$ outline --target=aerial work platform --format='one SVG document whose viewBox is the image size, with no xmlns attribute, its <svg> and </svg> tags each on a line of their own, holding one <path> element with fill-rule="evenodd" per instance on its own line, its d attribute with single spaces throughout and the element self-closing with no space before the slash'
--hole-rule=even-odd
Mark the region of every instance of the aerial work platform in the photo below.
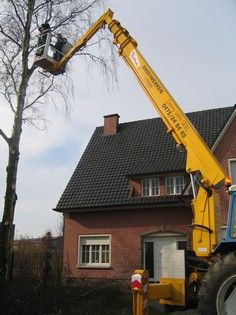
<svg viewBox="0 0 236 315">
<path fill-rule="evenodd" d="M 36 51 L 34 63 L 45 71 L 50 72 L 54 75 L 63 74 L 65 71 L 65 67 L 60 67 L 60 70 L 56 71 L 50 71 L 50 69 L 55 69 L 60 62 L 60 61 L 71 48 L 72 46 L 66 39 L 61 37 L 61 42 L 58 42 L 58 39 L 61 35 L 59 34 L 55 35 L 50 32 L 49 32 L 45 35 L 45 39 L 43 43 L 43 44 L 38 46 Z M 42 35 L 39 35 L 39 39 L 40 37 Z M 58 43 L 59 43 L 60 46 L 58 46 Z"/>
</svg>

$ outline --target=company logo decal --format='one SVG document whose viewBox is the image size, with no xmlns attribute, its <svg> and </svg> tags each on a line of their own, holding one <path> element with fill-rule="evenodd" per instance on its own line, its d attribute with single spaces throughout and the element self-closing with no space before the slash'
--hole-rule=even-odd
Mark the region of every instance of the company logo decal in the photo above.
<svg viewBox="0 0 236 315">
<path fill-rule="evenodd" d="M 138 56 L 136 50 L 133 50 L 130 54 L 130 58 L 135 67 L 138 68 L 140 67 L 140 62 L 138 58 Z"/>
</svg>

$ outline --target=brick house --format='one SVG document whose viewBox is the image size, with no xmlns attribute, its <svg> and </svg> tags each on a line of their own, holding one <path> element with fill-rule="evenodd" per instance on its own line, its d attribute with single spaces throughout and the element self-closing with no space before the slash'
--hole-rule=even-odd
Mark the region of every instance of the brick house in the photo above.
<svg viewBox="0 0 236 315">
<path fill-rule="evenodd" d="M 174 141 L 170 135 L 166 133 L 166 128 L 160 118 L 150 119 L 119 124 L 119 114 L 104 116 L 104 127 L 97 127 L 64 192 L 61 197 L 55 210 L 64 213 L 64 265 L 65 275 L 70 278 L 109 279 L 129 279 L 133 271 L 137 268 L 145 268 L 149 270 L 151 280 L 158 280 L 163 266 L 161 259 L 161 250 L 165 247 L 181 249 L 191 248 L 191 229 L 192 213 L 190 203 L 192 197 L 190 189 L 181 194 L 183 188 L 188 186 L 189 178 L 185 171 L 185 153 L 178 150 Z M 236 179 L 236 106 L 194 112 L 187 115 L 226 170 Z M 227 195 L 222 189 L 221 196 L 222 230 L 226 224 L 227 210 Z"/>
</svg>

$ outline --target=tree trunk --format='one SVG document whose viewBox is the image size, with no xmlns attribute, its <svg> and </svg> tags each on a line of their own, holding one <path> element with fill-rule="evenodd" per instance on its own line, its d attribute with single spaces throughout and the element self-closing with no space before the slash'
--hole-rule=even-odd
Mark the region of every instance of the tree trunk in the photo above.
<svg viewBox="0 0 236 315">
<path fill-rule="evenodd" d="M 14 236 L 14 228 L 13 224 L 15 207 L 16 201 L 17 200 L 16 187 L 17 172 L 19 159 L 19 150 L 20 138 L 22 130 L 22 122 L 23 104 L 19 98 L 19 103 L 18 110 L 16 114 L 11 138 L 9 138 L 8 144 L 9 148 L 8 165 L 6 170 L 7 172 L 6 183 L 5 202 L 4 206 L 3 217 L 0 230 L 0 285 L 2 285 L 9 280 L 12 255 L 12 248 Z"/>
<path fill-rule="evenodd" d="M 17 198 L 16 189 L 17 172 L 20 152 L 19 151 L 20 140 L 22 131 L 23 118 L 23 114 L 27 87 L 31 76 L 33 72 L 33 69 L 29 70 L 28 64 L 30 33 L 30 28 L 35 1 L 31 0 L 29 4 L 22 48 L 22 72 L 17 97 L 17 104 L 14 119 L 14 123 L 11 137 L 7 141 L 9 149 L 8 163 L 7 167 L 6 188 L 4 209 L 2 222 L 0 232 L 0 285 L 9 280 L 12 255 L 11 249 L 13 244 L 14 235 L 13 234 L 14 229 L 13 224 L 15 208 Z"/>
</svg>

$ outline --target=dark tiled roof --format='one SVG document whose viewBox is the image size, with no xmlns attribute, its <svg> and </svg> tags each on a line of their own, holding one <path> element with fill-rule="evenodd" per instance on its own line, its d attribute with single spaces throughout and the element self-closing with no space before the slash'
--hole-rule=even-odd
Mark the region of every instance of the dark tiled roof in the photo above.
<svg viewBox="0 0 236 315">
<path fill-rule="evenodd" d="M 186 154 L 178 150 L 172 136 L 166 133 L 166 128 L 160 118 L 143 120 L 119 124 L 119 132 L 113 136 L 103 136 L 103 127 L 97 127 L 84 153 L 55 209 L 61 211 L 68 209 L 82 209 L 119 206 L 124 205 L 131 205 L 150 204 L 168 202 L 176 202 L 176 197 L 171 196 L 147 198 L 142 197 L 138 198 L 130 198 L 129 176 L 133 176 L 153 174 L 162 174 L 168 172 L 180 172 L 185 170 L 185 162 Z M 232 114 L 234 107 L 227 107 L 201 111 L 186 114 L 205 140 L 209 147 L 212 147 L 228 120 Z"/>
</svg>

